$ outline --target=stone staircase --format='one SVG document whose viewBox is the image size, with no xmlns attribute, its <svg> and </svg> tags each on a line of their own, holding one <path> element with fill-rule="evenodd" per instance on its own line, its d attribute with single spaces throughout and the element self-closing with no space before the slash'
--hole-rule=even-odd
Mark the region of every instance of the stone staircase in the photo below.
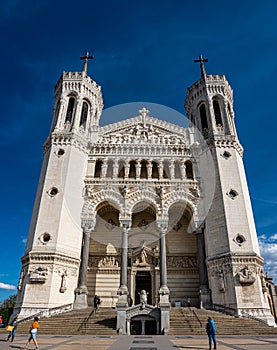
<svg viewBox="0 0 277 350">
<path fill-rule="evenodd" d="M 41 318 L 39 321 L 40 325 L 39 334 L 66 335 L 80 335 L 84 334 L 95 335 L 116 335 L 116 310 L 111 308 L 101 308 L 101 307 L 95 314 L 92 308 L 89 308 L 84 310 L 72 311 L 48 318 Z M 32 321 L 20 323 L 17 330 L 18 333 L 28 333 Z"/>
<path fill-rule="evenodd" d="M 258 321 L 235 317 L 226 315 L 218 312 L 190 307 L 192 308 L 185 308 L 182 307 L 178 308 L 171 308 L 170 321 L 170 335 L 197 335 L 206 334 L 205 327 L 208 316 L 211 316 L 215 321 L 217 328 L 217 334 L 222 335 L 252 335 L 277 334 L 277 328 L 271 327 Z"/>
</svg>

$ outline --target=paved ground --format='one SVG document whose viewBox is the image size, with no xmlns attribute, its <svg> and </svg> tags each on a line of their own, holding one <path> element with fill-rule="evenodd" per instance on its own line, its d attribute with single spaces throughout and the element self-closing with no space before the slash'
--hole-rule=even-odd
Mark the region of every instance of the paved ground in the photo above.
<svg viewBox="0 0 277 350">
<path fill-rule="evenodd" d="M 80 349 L 83 350 L 163 350 L 208 349 L 208 342 L 206 336 L 111 336 L 53 336 L 39 335 L 38 339 L 40 350 L 51 350 L 49 349 L 70 350 Z M 232 349 L 239 350 L 277 350 L 277 336 L 263 336 L 250 337 L 244 336 L 218 336 L 218 350 L 228 350 Z M 0 350 L 11 350 L 22 349 L 26 342 L 28 335 L 17 335 L 13 343 L 6 342 L 6 334 L 0 333 Z M 35 348 L 33 342 L 28 348 L 32 350 Z"/>
</svg>

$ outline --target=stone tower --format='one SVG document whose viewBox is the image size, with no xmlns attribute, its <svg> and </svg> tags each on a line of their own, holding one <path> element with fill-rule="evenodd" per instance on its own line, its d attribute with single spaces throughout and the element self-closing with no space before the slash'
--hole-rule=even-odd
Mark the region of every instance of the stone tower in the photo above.
<svg viewBox="0 0 277 350">
<path fill-rule="evenodd" d="M 211 75 L 206 74 L 201 56 L 200 55 L 201 73 L 201 78 L 188 89 L 185 105 L 186 112 L 189 119 L 201 132 L 210 149 L 213 158 L 215 173 L 215 192 L 211 207 L 202 227 L 205 243 L 206 264 L 212 303 L 216 305 L 228 308 L 239 314 L 247 313 L 265 320 L 269 324 L 274 324 L 274 320 L 270 312 L 263 270 L 263 259 L 261 258 L 249 194 L 243 162 L 243 150 L 238 138 L 234 122 L 233 99 L 233 92 L 225 76 Z M 201 286 L 202 298 L 207 292 L 205 276 L 202 276 Z"/>
<path fill-rule="evenodd" d="M 44 157 L 31 221 L 25 253 L 22 259 L 22 269 L 18 289 L 19 289 L 15 311 L 20 310 L 20 316 L 28 315 L 42 310 L 73 303 L 74 299 L 74 290 L 81 299 L 86 297 L 86 292 L 80 288 L 76 291 L 76 286 L 81 287 L 78 283 L 78 275 L 83 234 L 80 214 L 82 210 L 83 202 L 82 190 L 84 186 L 83 181 L 85 176 L 88 153 L 88 145 L 95 139 L 103 106 L 101 87 L 94 82 L 87 74 L 87 57 L 82 72 L 63 72 L 55 87 L 54 96 L 53 120 L 49 136 L 44 144 Z"/>
</svg>

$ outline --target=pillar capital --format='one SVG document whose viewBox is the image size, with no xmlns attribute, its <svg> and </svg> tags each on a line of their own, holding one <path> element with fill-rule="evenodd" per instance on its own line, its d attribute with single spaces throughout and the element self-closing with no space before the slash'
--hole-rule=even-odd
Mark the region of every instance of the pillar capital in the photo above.
<svg viewBox="0 0 277 350">
<path fill-rule="evenodd" d="M 89 219 L 82 219 L 81 224 L 81 226 L 84 232 L 89 232 L 93 230 L 94 230 L 94 229 L 96 222 L 95 218 L 91 218 Z"/>
<path fill-rule="evenodd" d="M 156 221 L 156 225 L 158 230 L 162 233 L 165 233 L 167 231 L 168 225 L 168 217 L 166 216 L 162 217 L 158 217 Z"/>
<path fill-rule="evenodd" d="M 124 231 L 129 231 L 131 228 L 132 224 L 132 220 L 129 218 L 119 218 L 120 226 Z"/>
</svg>

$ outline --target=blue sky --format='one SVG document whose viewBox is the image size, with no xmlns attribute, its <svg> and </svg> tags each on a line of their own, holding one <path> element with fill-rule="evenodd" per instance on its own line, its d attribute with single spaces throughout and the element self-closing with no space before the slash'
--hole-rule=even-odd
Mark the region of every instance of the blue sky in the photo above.
<svg viewBox="0 0 277 350">
<path fill-rule="evenodd" d="M 275 84 L 277 76 L 276 16 L 277 4 L 272 0 L 264 2 L 254 0 L 212 1 L 156 0 L 140 1 L 85 0 L 78 2 L 70 0 L 40 1 L 7 0 L 0 3 L 1 55 L 1 138 L 1 237 L 0 301 L 17 291 L 12 289 L 17 285 L 20 269 L 20 258 L 23 254 L 43 155 L 42 146 L 48 134 L 51 122 L 53 102 L 53 88 L 62 71 L 79 71 L 83 67 L 78 57 L 88 51 L 96 57 L 89 65 L 89 73 L 96 82 L 102 86 L 105 107 L 137 101 L 146 101 L 165 105 L 182 113 L 186 89 L 200 77 L 199 67 L 192 60 L 202 54 L 209 59 L 206 68 L 208 74 L 225 74 L 234 90 L 235 108 L 235 120 L 239 138 L 245 150 L 244 158 L 257 229 L 263 256 L 266 260 L 266 269 L 277 283 L 277 221 L 276 210 L 277 204 L 276 171 L 276 92 Z M 173 122 L 182 124 L 182 118 Z M 112 122 L 104 119 L 102 123 Z"/>
</svg>

